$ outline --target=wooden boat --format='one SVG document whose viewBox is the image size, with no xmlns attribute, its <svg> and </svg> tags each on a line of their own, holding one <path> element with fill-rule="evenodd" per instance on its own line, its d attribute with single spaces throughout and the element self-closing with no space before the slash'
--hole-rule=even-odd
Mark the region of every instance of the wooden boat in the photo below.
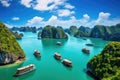
<svg viewBox="0 0 120 80">
<path fill-rule="evenodd" d="M 62 62 L 65 66 L 70 67 L 72 67 L 72 62 L 71 61 L 67 59 L 63 59 Z"/>
<path fill-rule="evenodd" d="M 55 52 L 54 54 L 54 58 L 58 60 L 61 60 L 61 55 L 59 53 Z"/>
<path fill-rule="evenodd" d="M 34 70 L 35 70 L 35 68 L 34 64 L 30 64 L 27 66 L 25 66 L 17 69 L 17 71 L 14 75 L 14 77 L 16 77 L 30 72 Z"/>
<path fill-rule="evenodd" d="M 82 52 L 87 53 L 89 54 L 90 52 L 90 50 L 85 48 L 84 49 L 83 47 Z"/>
<path fill-rule="evenodd" d="M 34 50 L 34 56 L 36 57 L 40 57 L 41 55 L 39 51 L 38 50 Z"/>
<path fill-rule="evenodd" d="M 62 42 L 57 42 L 56 44 L 60 46 L 62 45 Z"/>
<path fill-rule="evenodd" d="M 94 46 L 94 44 L 92 43 L 88 43 L 85 45 L 90 46 Z"/>
</svg>

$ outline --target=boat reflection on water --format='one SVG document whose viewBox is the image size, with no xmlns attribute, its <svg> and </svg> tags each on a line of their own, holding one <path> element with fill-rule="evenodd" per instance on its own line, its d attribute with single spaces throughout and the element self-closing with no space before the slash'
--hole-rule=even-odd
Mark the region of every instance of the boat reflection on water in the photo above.
<svg viewBox="0 0 120 80">
<path fill-rule="evenodd" d="M 30 64 L 30 65 L 25 66 L 17 69 L 17 71 L 14 75 L 14 77 L 18 77 L 19 76 L 30 72 L 34 70 L 35 70 L 35 65 L 34 64 Z"/>
<path fill-rule="evenodd" d="M 67 39 L 41 39 L 41 42 L 44 47 L 46 47 L 57 46 L 59 45 L 55 45 L 59 42 L 63 44 L 61 46 L 65 45 L 67 41 Z"/>
</svg>

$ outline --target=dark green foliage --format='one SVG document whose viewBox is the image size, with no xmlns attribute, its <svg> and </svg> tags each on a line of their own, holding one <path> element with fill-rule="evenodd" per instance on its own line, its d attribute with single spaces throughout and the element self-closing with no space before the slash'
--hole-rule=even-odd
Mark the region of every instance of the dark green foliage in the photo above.
<svg viewBox="0 0 120 80">
<path fill-rule="evenodd" d="M 114 80 L 119 80 L 120 78 L 118 75 L 119 74 L 120 76 L 120 42 L 111 42 L 107 45 L 106 46 L 101 53 L 102 54 L 96 55 L 98 56 L 93 57 L 93 59 L 89 61 L 87 65 L 88 69 L 90 69 L 90 70 L 93 74 L 101 79 L 111 80 L 111 79 Z M 109 77 L 110 79 L 108 79 Z"/>
<path fill-rule="evenodd" d="M 103 38 L 105 40 L 118 41 L 120 41 L 120 24 L 115 24 L 117 25 L 111 26 L 97 25 L 92 29 L 90 36 L 96 38 Z"/>
<path fill-rule="evenodd" d="M 90 36 L 91 28 L 82 26 L 80 26 L 79 29 L 79 31 L 81 35 L 81 37 L 89 37 Z"/>
<path fill-rule="evenodd" d="M 74 36 L 74 35 L 78 34 L 78 28 L 75 26 L 70 26 L 69 33 L 68 31 L 69 34 Z"/>
<path fill-rule="evenodd" d="M 53 27 L 55 26 L 46 25 L 48 26 L 44 27 L 44 29 L 43 29 L 41 34 L 41 38 L 49 38 L 62 39 L 68 38 L 68 37 L 65 33 L 63 29 L 64 28 L 57 26 L 59 27 Z M 39 35 L 39 34 L 38 33 L 38 35 Z"/>
<path fill-rule="evenodd" d="M 4 55 L 5 54 L 10 54 L 8 55 L 11 56 L 12 59 L 15 60 L 19 58 L 20 57 L 25 57 L 25 55 L 23 51 L 16 40 L 15 36 L 14 36 L 8 28 L 1 22 L 0 23 L 0 58 L 2 58 L 0 59 L 2 62 L 3 61 L 5 60 L 2 60 L 1 60 Z M 3 63 L 1 62 L 0 62 L 1 65 Z M 6 57 L 6 55 L 5 55 L 5 59 Z"/>
<path fill-rule="evenodd" d="M 90 35 L 90 33 L 91 29 L 87 27 L 81 26 L 78 28 L 75 26 L 70 26 L 70 29 L 68 31 L 69 34 L 74 36 L 75 37 L 89 37 Z"/>
<path fill-rule="evenodd" d="M 16 38 L 17 39 L 22 39 L 23 35 L 23 33 L 20 33 L 20 34 L 17 32 L 12 32 Z"/>
<path fill-rule="evenodd" d="M 27 32 L 31 32 L 36 33 L 37 31 L 36 27 L 24 26 L 26 27 L 15 27 L 11 28 L 12 31 L 16 31 Z"/>
<path fill-rule="evenodd" d="M 106 33 L 110 34 L 111 33 L 108 28 L 110 28 L 103 25 L 97 25 L 92 29 L 91 34 L 90 36 L 93 37 L 97 38 L 101 38 L 105 36 L 105 32 Z"/>
</svg>

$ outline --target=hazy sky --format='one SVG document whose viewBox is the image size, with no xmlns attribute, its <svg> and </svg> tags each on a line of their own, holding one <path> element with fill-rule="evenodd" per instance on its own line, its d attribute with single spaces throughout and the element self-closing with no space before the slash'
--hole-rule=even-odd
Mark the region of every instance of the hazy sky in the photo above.
<svg viewBox="0 0 120 80">
<path fill-rule="evenodd" d="M 27 26 L 27 25 L 40 27 L 41 26 L 50 25 L 59 26 L 68 27 L 72 25 L 76 25 L 78 27 L 82 25 L 85 26 L 92 27 L 97 24 L 109 25 L 113 25 L 119 23 L 120 23 L 120 0 L 0 0 L 0 20 L 5 23 L 8 27 L 15 26 L 19 26 L 17 27 L 23 26 Z"/>
</svg>

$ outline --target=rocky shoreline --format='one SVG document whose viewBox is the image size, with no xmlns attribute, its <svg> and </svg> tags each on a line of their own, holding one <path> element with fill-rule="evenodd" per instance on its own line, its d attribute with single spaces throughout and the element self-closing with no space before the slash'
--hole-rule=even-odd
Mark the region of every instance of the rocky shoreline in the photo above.
<svg viewBox="0 0 120 80">
<path fill-rule="evenodd" d="M 1 22 L 0 23 L 0 28 L 1 26 L 0 31 L 0 65 L 4 65 L 13 63 L 17 61 L 18 60 L 24 59 L 25 57 L 25 53 L 24 52 L 17 41 L 16 38 L 10 30 Z"/>
<path fill-rule="evenodd" d="M 120 42 L 109 42 L 101 52 L 101 53 L 95 56 L 87 63 L 87 67 L 86 70 L 87 68 L 87 73 L 94 78 L 96 79 L 94 80 L 109 80 L 107 79 L 112 80 L 119 80 L 120 70 L 119 72 L 120 66 L 119 62 L 120 60 L 120 53 L 119 55 L 120 47 Z"/>
<path fill-rule="evenodd" d="M 14 62 L 2 65 L 0 65 L 0 67 L 10 66 L 16 64 L 20 64 L 24 62 L 25 60 L 25 58 L 21 59 L 19 59 Z"/>
</svg>

